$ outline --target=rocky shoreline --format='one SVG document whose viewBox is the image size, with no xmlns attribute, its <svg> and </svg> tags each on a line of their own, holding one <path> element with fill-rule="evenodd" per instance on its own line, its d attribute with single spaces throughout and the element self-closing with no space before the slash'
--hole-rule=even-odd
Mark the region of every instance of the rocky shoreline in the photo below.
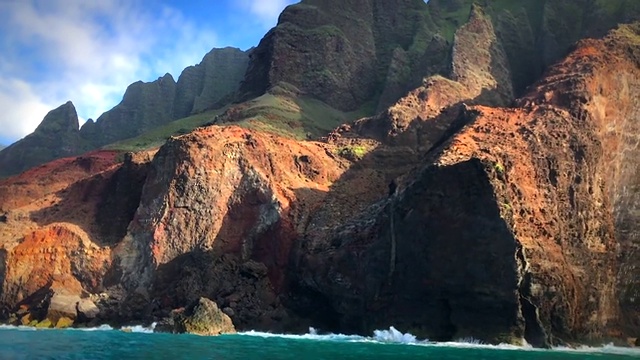
<svg viewBox="0 0 640 360">
<path fill-rule="evenodd" d="M 419 337 L 441 342 L 470 337 L 489 344 L 507 343 L 542 347 L 608 341 L 627 346 L 640 332 L 639 279 L 640 149 L 640 23 L 621 26 L 602 39 L 581 39 L 570 53 L 518 96 L 513 44 L 504 41 L 505 19 L 486 9 L 469 5 L 469 17 L 452 34 L 450 63 L 436 75 L 426 77 L 379 114 L 342 125 L 320 140 L 298 140 L 220 121 L 168 139 L 160 148 L 129 153 L 105 150 L 55 160 L 0 182 L 0 319 L 10 324 L 43 327 L 92 326 L 158 322 L 159 330 L 210 335 L 243 330 L 303 333 L 312 326 L 329 333 L 371 334 L 374 330 L 394 326 Z M 281 18 L 282 25 L 268 34 L 251 58 L 243 88 L 254 84 L 253 90 L 288 81 L 346 111 L 373 92 L 373 83 L 336 80 L 339 91 L 329 93 L 322 73 L 302 85 L 303 73 L 268 72 L 269 80 L 259 76 L 259 70 L 285 60 L 291 67 L 304 63 L 287 45 L 295 15 L 312 17 L 320 9 L 305 4 L 288 8 Z M 329 49 L 349 48 L 353 56 L 390 55 L 374 47 L 348 48 L 361 35 L 373 42 L 380 33 L 340 35 L 334 28 L 325 38 Z M 361 70 L 378 71 L 379 65 L 362 58 Z M 337 69 L 352 78 L 360 68 L 347 66 Z M 398 50 L 389 64 L 403 64 L 403 53 Z M 327 35 L 306 27 L 301 36 Z M 392 20 L 384 18 L 367 20 L 381 27 Z M 440 50 L 442 37 L 434 35 L 432 45 Z M 351 27 L 340 22 L 334 26 L 347 32 Z M 410 3 L 418 9 L 426 5 L 421 1 Z"/>
</svg>

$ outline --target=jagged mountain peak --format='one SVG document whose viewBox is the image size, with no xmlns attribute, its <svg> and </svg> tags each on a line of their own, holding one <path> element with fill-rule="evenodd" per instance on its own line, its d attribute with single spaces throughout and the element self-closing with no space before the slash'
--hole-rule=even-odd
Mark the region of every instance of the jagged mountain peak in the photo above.
<svg viewBox="0 0 640 360">
<path fill-rule="evenodd" d="M 278 109 L 261 120 L 269 125 L 283 118 L 294 125 L 308 111 L 329 119 L 328 104 L 345 110 L 373 101 L 387 111 L 335 130 L 323 141 L 300 141 L 237 126 L 203 126 L 181 136 L 173 136 L 157 151 L 139 151 L 117 164 L 117 153 L 102 150 L 1 181 L 0 267 L 3 271 L 0 303 L 18 324 L 26 315 L 43 318 L 33 294 L 70 290 L 79 296 L 100 293 L 100 321 L 156 321 L 202 295 L 215 300 L 240 328 L 284 332 L 307 331 L 309 323 L 331 332 L 366 334 L 391 322 L 423 338 L 445 341 L 472 336 L 482 342 L 549 346 L 638 335 L 638 209 L 640 202 L 637 140 L 640 79 L 639 26 L 621 27 L 612 38 L 582 40 L 570 51 L 570 41 L 591 34 L 576 18 L 597 19 L 600 1 L 475 1 L 391 1 L 373 0 L 309 1 L 288 7 L 255 51 L 240 93 L 271 91 L 257 99 L 229 108 L 228 121 L 254 120 L 263 106 Z M 119 106 L 83 128 L 114 134 L 133 119 L 140 129 L 155 126 L 158 118 L 195 111 L 197 99 L 205 97 L 207 85 L 194 81 L 213 74 L 206 60 L 222 52 L 213 51 L 199 64 L 186 69 L 175 84 L 168 79 L 132 85 Z M 542 77 L 538 77 L 552 59 L 562 59 Z M 36 132 L 23 147 L 43 143 Z M 176 94 L 161 94 L 173 84 Z M 364 130 L 385 130 L 381 137 Z M 400 96 L 394 107 L 382 105 Z M 513 100 L 528 85 L 525 97 Z"/>
<path fill-rule="evenodd" d="M 66 103 L 51 111 L 45 116 L 43 120 L 38 126 L 35 131 L 35 133 L 53 135 L 62 132 L 77 131 L 79 126 L 78 117 L 75 107 L 71 101 L 67 101 Z"/>
</svg>

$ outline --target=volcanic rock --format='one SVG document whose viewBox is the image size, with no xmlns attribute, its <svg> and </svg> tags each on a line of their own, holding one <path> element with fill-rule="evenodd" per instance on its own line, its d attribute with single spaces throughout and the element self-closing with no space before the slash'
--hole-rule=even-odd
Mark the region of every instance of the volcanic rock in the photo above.
<svg viewBox="0 0 640 360">
<path fill-rule="evenodd" d="M 136 136 L 172 120 L 173 101 L 176 89 L 176 82 L 170 74 L 166 74 L 152 82 L 146 83 L 139 81 L 130 85 L 127 89 L 121 102 L 112 109 L 103 114 L 95 122 L 87 122 L 80 130 L 81 136 L 89 141 L 94 148 L 120 140 Z"/>
<path fill-rule="evenodd" d="M 214 49 L 205 55 L 201 63 L 197 65 L 185 68 L 178 79 L 173 109 L 173 118 L 177 119 L 189 116 L 189 115 L 220 107 L 230 100 L 239 87 L 249 62 L 249 57 L 248 53 L 235 48 L 228 47 L 221 49 Z"/>
<path fill-rule="evenodd" d="M 49 112 L 33 133 L 4 149 L 0 153 L 0 178 L 19 173 L 34 166 L 42 164 L 58 158 L 75 155 L 87 150 L 79 135 L 78 126 L 78 117 L 74 106 L 71 102 L 67 102 L 56 109 Z"/>
<path fill-rule="evenodd" d="M 266 34 L 258 46 L 251 54 L 251 60 L 240 93 L 243 99 L 248 99 L 262 94 L 270 88 L 282 82 L 293 85 L 303 92 L 321 100 L 333 107 L 343 110 L 353 110 L 374 97 L 379 85 L 389 75 L 389 67 L 392 62 L 399 68 L 390 76 L 399 88 L 392 92 L 399 97 L 398 91 L 408 90 L 407 83 L 419 81 L 421 73 L 416 74 L 411 70 L 422 54 L 416 43 L 431 39 L 433 35 L 428 28 L 428 15 L 425 2 L 417 0 L 388 1 L 368 0 L 350 1 L 306 1 L 287 7 L 281 15 L 277 26 Z"/>
<path fill-rule="evenodd" d="M 639 334 L 638 311 L 638 193 L 637 144 L 640 77 L 640 26 L 624 25 L 603 40 L 582 40 L 535 84 L 530 83 L 549 62 L 569 51 L 568 39 L 580 38 L 587 30 L 576 17 L 617 18 L 590 2 L 494 2 L 481 8 L 470 1 L 333 1 L 317 0 L 288 7 L 277 26 L 255 50 L 241 91 L 246 96 L 289 82 L 299 88 L 291 96 L 307 94 L 348 110 L 367 102 L 397 101 L 380 115 L 337 128 L 324 142 L 298 141 L 235 126 L 210 125 L 171 139 L 156 152 L 122 155 L 103 151 L 55 161 L 0 182 L 0 250 L 1 308 L 17 322 L 29 313 L 30 324 L 47 316 L 47 296 L 99 294 L 97 322 L 154 321 L 189 303 L 189 310 L 212 309 L 211 315 L 197 315 L 194 328 L 207 334 L 222 331 L 207 327 L 211 319 L 243 329 L 300 332 L 314 326 L 326 331 L 366 334 L 392 325 L 426 339 L 443 340 L 472 337 L 488 343 L 529 343 L 539 347 Z M 448 54 L 432 64 L 424 45 Z M 186 329 L 188 316 L 176 310 L 172 321 Z M 545 54 L 521 60 L 524 55 L 541 50 Z M 571 10 L 564 21 L 559 14 Z"/>
<path fill-rule="evenodd" d="M 187 308 L 182 312 L 175 313 L 174 323 L 175 325 L 174 333 L 188 333 L 207 336 L 218 335 L 228 333 L 235 333 L 236 331 L 230 318 L 218 308 L 216 303 L 206 298 L 200 298 L 198 301 Z"/>
<path fill-rule="evenodd" d="M 622 26 L 603 41 L 584 40 L 568 58 L 553 68 L 513 109 L 473 106 L 463 113 L 468 124 L 427 155 L 425 166 L 404 184 L 402 193 L 371 206 L 358 219 L 348 222 L 316 241 L 314 251 L 302 251 L 299 266 L 300 292 L 313 307 L 325 307 L 326 325 L 363 334 L 391 323 L 430 339 L 447 340 L 478 334 L 483 342 L 518 342 L 521 338 L 538 347 L 581 339 L 610 337 L 620 328 L 637 329 L 638 307 L 634 302 L 637 286 L 637 237 L 629 223 L 636 220 L 637 193 L 620 189 L 636 189 L 637 162 L 631 134 L 637 133 L 638 105 L 640 26 Z"/>
<path fill-rule="evenodd" d="M 88 299 L 82 299 L 77 303 L 77 307 L 76 309 L 77 313 L 77 317 L 80 322 L 88 322 L 94 319 L 99 315 L 100 311 L 94 302 Z"/>
</svg>

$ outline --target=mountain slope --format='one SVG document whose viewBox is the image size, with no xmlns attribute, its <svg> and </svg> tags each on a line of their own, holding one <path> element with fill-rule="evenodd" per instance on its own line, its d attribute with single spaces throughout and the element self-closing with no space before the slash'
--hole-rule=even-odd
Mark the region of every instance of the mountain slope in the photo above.
<svg viewBox="0 0 640 360">
<path fill-rule="evenodd" d="M 173 138 L 151 159 L 151 153 L 141 153 L 119 165 L 105 160 L 105 154 L 67 161 L 69 170 L 46 171 L 52 183 L 24 181 L 36 173 L 0 181 L 2 252 L 2 305 L 16 310 L 20 304 L 32 306 L 31 316 L 39 316 L 37 291 L 106 294 L 88 296 L 101 310 L 97 321 L 139 321 L 159 318 L 201 296 L 210 297 L 231 316 L 237 328 L 279 331 L 306 331 L 309 326 L 342 333 L 364 333 L 391 325 L 435 341 L 471 337 L 487 342 L 527 343 L 542 346 L 616 338 L 637 333 L 637 243 L 637 157 L 634 148 L 640 96 L 640 25 L 621 27 L 604 40 L 584 40 L 511 108 L 463 105 L 457 112 L 460 126 L 451 133 L 440 133 L 430 151 L 363 138 L 345 126 L 330 136 L 328 143 L 293 140 L 231 126 L 204 126 L 189 134 Z M 51 252 L 56 254 L 55 267 L 36 267 L 38 279 L 51 279 L 51 283 L 30 281 L 20 264 L 43 262 Z M 476 9 L 467 27 L 489 29 L 481 9 Z M 429 131 L 417 120 L 399 132 Z M 473 89 L 461 75 L 455 88 Z M 400 185 L 397 193 L 387 191 L 390 178 Z"/>
<path fill-rule="evenodd" d="M 553 2 L 525 0 L 516 1 L 432 0 L 427 4 L 419 0 L 398 0 L 393 2 L 377 0 L 336 2 L 330 1 L 306 0 L 286 8 L 279 19 L 279 24 L 265 36 L 253 53 L 245 79 L 240 89 L 241 98 L 246 100 L 264 94 L 269 88 L 285 82 L 339 110 L 353 110 L 373 101 L 380 112 L 392 104 L 407 92 L 420 85 L 424 76 L 449 73 L 448 60 L 451 54 L 455 32 L 467 21 L 473 4 L 480 4 L 490 16 L 500 46 L 506 52 L 511 73 L 510 84 L 502 84 L 514 89 L 517 96 L 540 76 L 545 68 L 567 54 L 571 46 L 581 38 L 602 36 L 618 23 L 631 21 L 640 17 L 640 8 L 636 1 L 614 0 L 607 2 L 592 0 L 568 0 Z"/>
<path fill-rule="evenodd" d="M 158 321 L 202 296 L 213 299 L 238 328 L 305 333 L 311 325 L 324 331 L 367 334 L 392 325 L 431 340 L 477 339 L 489 343 L 528 343 L 538 347 L 583 343 L 623 342 L 639 333 L 640 250 L 637 135 L 640 125 L 640 24 L 623 25 L 603 39 L 582 39 L 569 51 L 568 40 L 592 30 L 582 20 L 596 18 L 607 20 L 636 17 L 615 7 L 625 2 L 575 1 L 430 1 L 426 8 L 413 1 L 396 1 L 386 14 L 379 13 L 389 2 L 353 0 L 342 2 L 309 0 L 285 10 L 278 25 L 255 51 L 240 91 L 244 96 L 255 90 L 262 95 L 226 109 L 189 133 L 171 137 L 159 150 L 129 154 L 119 163 L 115 152 L 102 151 L 75 158 L 61 159 L 0 182 L 0 308 L 11 323 L 55 318 L 45 310 L 54 296 L 63 294 L 94 303 L 100 312 L 92 323 Z M 375 61 L 360 59 L 352 64 L 365 67 L 379 87 L 351 92 L 352 84 L 332 77 L 337 92 L 348 95 L 345 101 L 310 85 L 318 79 L 300 82 L 306 70 L 325 65 L 310 49 L 342 53 L 326 44 L 347 46 L 346 54 L 375 54 Z M 343 106 L 362 107 L 368 92 L 398 96 L 394 105 L 375 116 L 339 126 L 321 141 L 292 140 L 348 119 Z M 394 45 L 426 33 L 394 24 L 394 14 L 409 14 L 411 9 L 426 9 L 413 24 L 424 24 L 431 37 L 418 43 L 440 49 L 437 54 Z M 334 40 L 312 44 L 286 41 L 314 37 L 329 24 L 341 30 L 330 29 Z M 349 75 L 355 70 L 333 59 L 328 65 Z M 284 64 L 299 64 L 289 74 L 278 67 Z M 362 43 L 351 42 L 350 36 L 363 36 Z M 234 121 L 251 129 L 223 125 Z M 87 321 L 74 312 L 76 324 Z M 544 67 L 545 75 L 529 84 Z M 414 87 L 400 95 L 399 87 Z M 547 67 L 554 56 L 561 61 Z"/>
<path fill-rule="evenodd" d="M 536 346 L 611 337 L 622 331 L 635 335 L 640 328 L 637 322 L 638 234 L 633 221 L 637 221 L 637 163 L 633 136 L 638 126 L 638 93 L 640 89 L 640 25 L 635 25 L 616 31 L 604 41 L 583 41 L 568 58 L 556 66 L 513 108 L 469 107 L 459 115 L 462 127 L 428 153 L 421 168 L 404 176 L 397 197 L 382 199 L 351 220 L 329 231 L 308 232 L 301 250 L 299 311 L 310 312 L 315 308 L 327 309 L 317 316 L 342 331 L 365 333 L 392 323 L 428 339 L 447 340 L 471 336 L 487 342 L 519 342 L 521 338 Z M 345 209 L 332 204 L 331 212 L 344 213 Z M 348 179 L 358 176 L 355 169 Z"/>
<path fill-rule="evenodd" d="M 0 150 L 0 177 L 16 174 L 32 167 L 57 158 L 78 154 L 122 140 L 139 136 L 175 120 L 188 117 L 192 114 L 221 107 L 232 100 L 247 67 L 248 57 L 247 52 L 232 48 L 212 49 L 203 59 L 200 64 L 186 68 L 176 83 L 171 75 L 167 74 L 153 82 L 146 83 L 139 81 L 130 85 L 126 90 L 121 102 L 112 109 L 103 114 L 95 121 L 89 119 L 78 132 L 76 116 L 75 125 L 65 126 L 63 132 L 55 127 L 41 125 L 38 131 L 12 145 L 15 150 Z M 52 120 L 45 118 L 43 124 Z M 63 106 L 74 106 L 68 103 Z"/>
<path fill-rule="evenodd" d="M 121 102 L 112 109 L 101 115 L 95 122 L 89 121 L 83 125 L 80 131 L 82 137 L 88 139 L 96 148 L 116 141 L 139 135 L 172 120 L 173 100 L 176 90 L 176 84 L 171 74 L 165 74 L 164 76 L 150 83 L 137 82 L 130 85 L 127 89 Z"/>
<path fill-rule="evenodd" d="M 231 100 L 231 96 L 235 94 L 245 73 L 249 59 L 248 52 L 228 47 L 223 49 L 214 49 L 205 56 L 200 64 L 187 68 L 183 71 L 178 80 L 173 111 L 173 119 L 178 119 L 220 107 Z"/>
<path fill-rule="evenodd" d="M 58 108 L 49 112 L 34 132 L 18 142 L 0 151 L 0 177 L 11 175 L 20 172 L 37 165 L 62 157 L 78 154 L 88 149 L 87 143 L 80 138 L 78 119 L 75 108 L 71 102 L 68 102 Z"/>
</svg>

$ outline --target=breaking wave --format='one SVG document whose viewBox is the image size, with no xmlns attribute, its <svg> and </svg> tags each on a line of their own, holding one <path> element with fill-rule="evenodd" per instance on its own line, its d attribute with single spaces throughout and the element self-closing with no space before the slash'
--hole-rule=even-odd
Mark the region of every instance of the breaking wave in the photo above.
<svg viewBox="0 0 640 360">
<path fill-rule="evenodd" d="M 427 339 L 420 340 L 410 333 L 403 333 L 392 326 L 387 330 L 375 330 L 372 337 L 355 335 L 335 334 L 331 333 L 325 334 L 319 334 L 317 330 L 313 328 L 309 328 L 309 333 L 301 335 L 281 334 L 277 334 L 254 331 L 243 332 L 238 334 L 243 336 L 276 337 L 290 339 L 301 339 L 323 341 L 369 342 L 388 344 L 401 344 L 419 346 L 456 348 L 472 348 L 502 350 L 531 351 L 545 352 L 549 351 L 560 352 L 612 355 L 640 356 L 640 348 L 617 347 L 612 344 L 604 345 L 601 347 L 595 347 L 581 346 L 573 348 L 567 347 L 557 347 L 550 350 L 540 349 L 534 348 L 525 342 L 525 346 L 519 346 L 508 344 L 491 345 L 483 343 L 479 340 L 471 338 L 458 339 L 452 342 L 434 342 Z"/>
<path fill-rule="evenodd" d="M 452 342 L 434 342 L 427 339 L 420 339 L 409 333 L 404 333 L 393 327 L 385 330 L 375 330 L 371 336 L 352 335 L 328 333 L 319 333 L 315 328 L 309 328 L 309 333 L 300 335 L 267 333 L 269 332 L 250 331 L 227 335 L 223 336 L 249 336 L 267 338 L 281 338 L 295 340 L 308 340 L 330 342 L 360 342 L 386 344 L 401 344 L 413 346 L 456 348 L 475 348 L 482 349 L 548 352 L 548 351 L 559 352 L 607 355 L 619 355 L 636 357 L 640 358 L 640 348 L 619 347 L 609 344 L 598 347 L 581 346 L 577 347 L 558 347 L 548 350 L 534 348 L 528 345 L 518 346 L 507 344 L 493 345 L 485 344 L 476 339 L 470 338 L 459 339 Z M 116 328 L 107 325 L 91 328 L 70 328 L 61 331 L 86 331 L 90 332 L 101 331 L 120 331 L 130 333 L 154 333 L 156 322 L 148 326 L 139 325 Z M 0 330 L 42 331 L 33 327 L 23 326 L 0 325 Z"/>
<path fill-rule="evenodd" d="M 83 331 L 87 332 L 104 331 L 120 331 L 134 333 L 153 333 L 156 325 L 155 321 L 149 326 L 146 327 L 141 325 L 125 326 L 118 328 L 114 328 L 108 325 L 101 325 L 97 327 L 79 328 L 69 328 L 63 330 L 67 331 Z M 62 330 L 60 329 L 39 329 L 34 327 L 26 326 L 0 325 L 0 330 L 7 330 L 30 331 L 53 330 Z"/>
</svg>

